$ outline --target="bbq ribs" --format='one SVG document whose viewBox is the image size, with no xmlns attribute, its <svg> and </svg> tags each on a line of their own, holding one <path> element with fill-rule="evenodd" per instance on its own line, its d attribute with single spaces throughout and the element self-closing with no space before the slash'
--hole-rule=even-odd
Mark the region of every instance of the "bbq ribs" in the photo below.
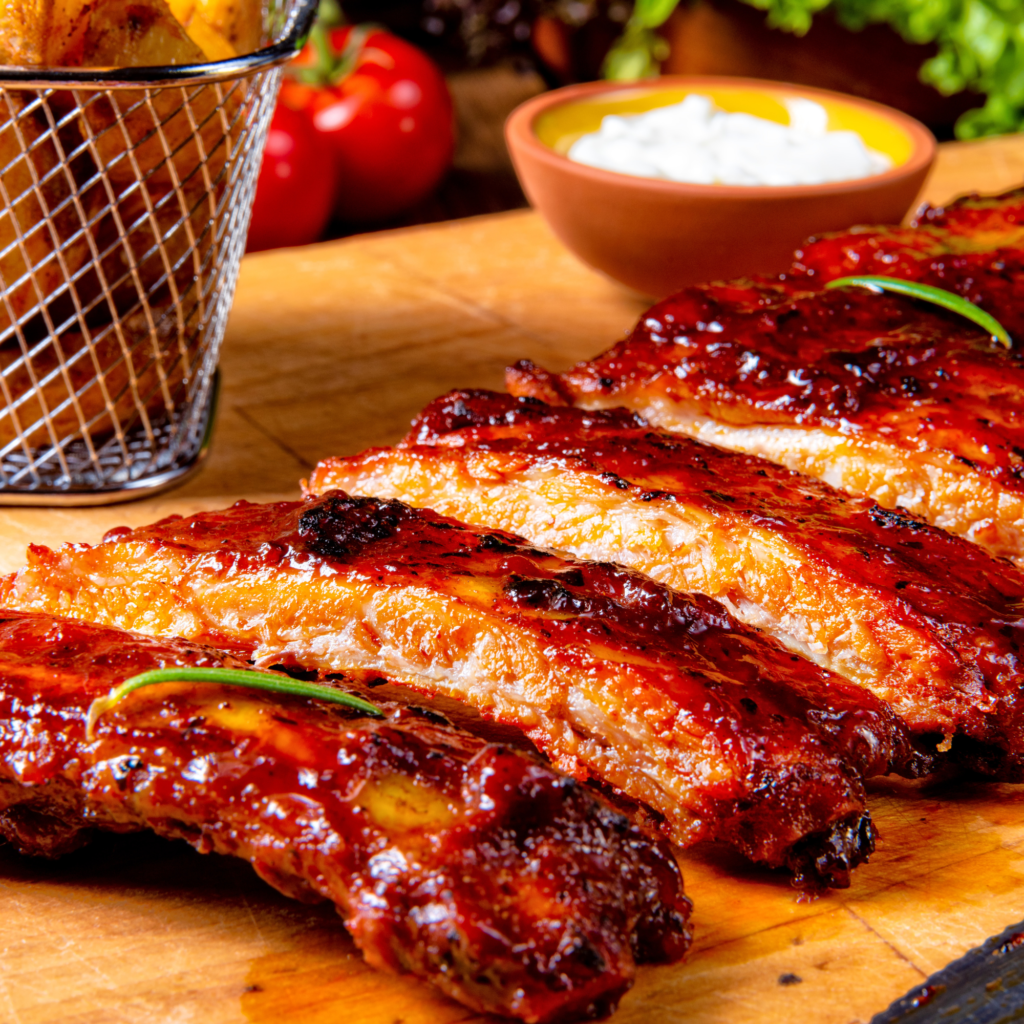
<svg viewBox="0 0 1024 1024">
<path fill-rule="evenodd" d="M 926 746 L 948 748 L 963 767 L 1005 780 L 1024 780 L 1024 667 L 1019 652 L 1024 636 L 1019 610 L 1024 598 L 1024 574 L 964 540 L 945 533 L 912 516 L 852 497 L 760 459 L 651 430 L 626 410 L 588 412 L 490 392 L 454 392 L 426 406 L 402 445 L 320 463 L 308 481 L 311 494 L 335 488 L 430 508 L 467 522 L 512 531 L 539 545 L 634 568 L 678 591 L 704 593 L 722 602 L 737 618 L 778 638 L 790 648 L 866 688 L 891 705 Z"/>
<path fill-rule="evenodd" d="M 251 657 L 259 664 L 292 664 L 323 671 L 370 670 L 415 689 L 461 699 L 501 722 L 518 726 L 565 772 L 601 781 L 653 809 L 674 841 L 725 840 L 755 860 L 790 869 L 802 885 L 846 885 L 850 869 L 870 852 L 874 835 L 864 805 L 863 776 L 894 770 L 917 774 L 926 763 L 910 746 L 905 729 L 887 705 L 734 621 L 721 606 L 703 597 L 685 597 L 624 568 L 555 557 L 509 535 L 466 526 L 428 511 L 334 492 L 301 503 L 239 504 L 226 511 L 172 519 L 138 530 L 114 530 L 102 544 L 30 549 L 29 566 L 0 584 L 0 605 L 63 614 L 160 636 L 183 636 Z"/>
<path fill-rule="evenodd" d="M 242 856 L 272 886 L 305 902 L 332 900 L 371 965 L 415 973 L 474 1009 L 538 1021 L 590 1020 L 610 1014 L 634 977 L 636 963 L 675 961 L 687 950 L 689 905 L 668 843 L 649 839 L 600 797 L 531 755 L 490 744 L 410 708 L 384 703 L 379 718 L 325 704 L 208 683 L 170 683 L 137 692 L 99 718 L 94 741 L 85 734 L 90 703 L 130 676 L 158 667 L 234 664 L 215 652 L 178 640 L 158 640 L 49 616 L 4 611 L 0 613 L 0 834 L 23 852 L 54 857 L 83 842 L 92 828 L 123 832 L 147 828 L 163 836 L 184 839 L 200 850 Z"/>
<path fill-rule="evenodd" d="M 990 200 L 966 199 L 943 211 L 931 211 L 917 229 L 863 229 L 808 242 L 789 272 L 778 279 L 741 280 L 687 288 L 649 309 L 625 341 L 562 374 L 552 374 L 523 361 L 508 372 L 511 392 L 590 409 L 629 407 L 653 426 L 766 458 L 851 493 L 869 496 L 887 508 L 902 507 L 951 532 L 965 536 L 995 554 L 1024 562 L 1024 235 L 1020 222 L 1024 191 Z M 1019 338 L 1009 351 L 967 320 L 912 299 L 850 287 L 822 291 L 827 280 L 852 274 L 879 273 L 941 286 L 977 302 Z"/>
</svg>

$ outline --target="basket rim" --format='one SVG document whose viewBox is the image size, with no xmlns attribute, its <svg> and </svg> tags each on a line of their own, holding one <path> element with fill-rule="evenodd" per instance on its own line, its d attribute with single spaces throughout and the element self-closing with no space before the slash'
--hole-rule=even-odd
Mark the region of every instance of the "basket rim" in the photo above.
<svg viewBox="0 0 1024 1024">
<path fill-rule="evenodd" d="M 118 68 L 47 68 L 0 65 L 0 88 L 8 85 L 26 88 L 66 88 L 84 87 L 110 89 L 156 86 L 183 86 L 207 84 L 242 78 L 287 62 L 300 48 L 309 32 L 320 0 L 299 0 L 289 14 L 281 37 L 273 43 L 252 53 L 219 61 L 187 65 Z"/>
</svg>

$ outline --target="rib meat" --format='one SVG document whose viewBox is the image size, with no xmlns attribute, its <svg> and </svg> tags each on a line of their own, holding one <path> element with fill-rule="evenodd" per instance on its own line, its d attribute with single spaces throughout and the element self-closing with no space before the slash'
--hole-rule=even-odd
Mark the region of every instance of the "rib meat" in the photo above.
<svg viewBox="0 0 1024 1024">
<path fill-rule="evenodd" d="M 400 447 L 323 461 L 309 479 L 311 494 L 338 488 L 379 498 L 397 498 L 468 522 L 513 531 L 540 545 L 634 568 L 677 590 L 704 593 L 722 602 L 737 618 L 778 638 L 791 649 L 865 687 L 894 707 L 926 747 L 939 745 L 973 769 L 1014 781 L 1024 780 L 1024 629 L 1019 610 L 1024 599 L 1024 574 L 965 541 L 867 500 L 847 497 L 822 484 L 759 459 L 653 431 L 627 411 L 589 412 L 488 392 L 452 392 L 427 406 Z"/>
<path fill-rule="evenodd" d="M 28 567 L 0 585 L 0 605 L 65 614 L 163 636 L 181 635 L 251 656 L 260 664 L 293 663 L 309 669 L 377 671 L 411 688 L 461 699 L 501 722 L 517 725 L 565 772 L 606 783 L 663 816 L 666 833 L 681 844 L 716 838 L 771 866 L 788 866 L 802 884 L 847 885 L 849 872 L 871 849 L 872 831 L 865 809 L 862 776 L 896 768 L 912 772 L 919 763 L 897 718 L 885 704 L 737 623 L 715 601 L 679 595 L 626 569 L 564 559 L 531 548 L 513 536 L 467 526 L 425 510 L 333 492 L 301 503 L 239 504 L 226 511 L 172 519 L 138 530 L 116 529 L 98 546 L 32 547 Z"/>
<path fill-rule="evenodd" d="M 23 852 L 53 856 L 80 844 L 94 828 L 123 832 L 146 828 L 199 848 L 246 858 L 269 884 L 303 901 L 333 900 L 354 939 L 374 966 L 418 974 L 475 1010 L 512 1015 L 527 1021 L 571 1021 L 606 1016 L 633 980 L 636 962 L 674 962 L 687 948 L 689 905 L 669 846 L 645 837 L 601 798 L 532 756 L 490 744 L 407 708 L 384 704 L 380 720 L 325 704 L 209 684 L 170 684 L 137 692 L 99 718 L 94 742 L 86 738 L 85 719 L 91 702 L 128 677 L 155 667 L 225 664 L 223 656 L 179 640 L 163 641 L 43 615 L 2 611 L 0 623 L 0 833 Z"/>
<path fill-rule="evenodd" d="M 913 226 L 862 227 L 809 239 L 797 252 L 792 267 L 779 281 L 791 292 L 817 288 L 820 283 L 843 276 L 873 274 L 920 282 L 952 291 L 990 311 L 1016 337 L 1024 339 L 1024 188 L 1000 196 L 986 197 L 970 196 L 956 201 L 946 208 L 923 208 Z"/>
<path fill-rule="evenodd" d="M 626 340 L 594 359 L 557 376 L 523 362 L 509 372 L 511 392 L 590 409 L 626 406 L 657 427 L 763 457 L 847 491 L 869 496 L 887 508 L 902 507 L 997 554 L 1024 562 L 1024 250 L 1020 247 L 1020 192 L 1000 200 L 950 208 L 914 232 L 883 229 L 826 238 L 806 245 L 791 273 L 775 281 L 740 281 L 689 288 L 652 307 Z M 964 319 L 910 299 L 853 288 L 820 291 L 825 279 L 853 272 L 881 273 L 937 284 L 972 297 L 1018 334 L 1020 341 L 1009 352 Z M 972 243 L 1007 242 L 1002 248 L 971 252 Z"/>
</svg>

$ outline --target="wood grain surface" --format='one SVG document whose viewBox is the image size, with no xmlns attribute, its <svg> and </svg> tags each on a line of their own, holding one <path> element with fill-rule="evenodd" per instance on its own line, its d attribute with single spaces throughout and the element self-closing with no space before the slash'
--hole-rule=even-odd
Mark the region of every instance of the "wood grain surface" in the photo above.
<svg viewBox="0 0 1024 1024">
<path fill-rule="evenodd" d="M 501 386 L 503 366 L 525 356 L 556 369 L 597 353 L 629 328 L 646 303 L 590 271 L 559 246 L 536 215 L 524 211 L 246 257 L 223 353 L 223 391 L 211 458 L 201 472 L 177 492 L 127 505 L 85 510 L 14 509 L 0 512 L 0 571 L 20 566 L 27 542 L 95 541 L 114 524 L 141 524 L 171 513 L 221 507 L 241 497 L 258 500 L 298 496 L 298 481 L 319 458 L 395 441 L 424 402 L 454 386 Z M 382 975 L 367 969 L 330 908 L 295 904 L 261 883 L 247 866 L 142 835 L 105 838 L 55 864 L 29 860 L 0 848 L 0 1024 L 423 1024 L 479 1019 L 416 981 Z M 803 902 L 779 878 L 714 847 L 681 853 L 687 888 L 695 903 L 695 950 L 682 966 L 644 969 L 615 1019 L 617 1024 L 651 1021 L 727 1024 L 811 1021 L 821 1024 L 864 1022 L 943 965 L 1024 915 L 1024 787 L 932 786 L 881 780 L 872 786 L 871 807 L 881 834 L 878 851 L 847 891 Z M 940 203 L 964 191 L 996 191 L 1024 182 L 1024 137 L 945 146 L 923 196 Z"/>
</svg>

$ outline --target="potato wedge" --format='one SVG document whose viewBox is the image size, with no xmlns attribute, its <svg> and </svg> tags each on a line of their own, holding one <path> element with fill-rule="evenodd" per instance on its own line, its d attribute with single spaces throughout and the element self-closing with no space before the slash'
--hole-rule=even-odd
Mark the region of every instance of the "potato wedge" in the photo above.
<svg viewBox="0 0 1024 1024">
<path fill-rule="evenodd" d="M 151 421 L 160 421 L 168 394 L 173 405 L 183 400 L 183 367 L 172 332 L 158 332 L 154 342 L 139 314 L 122 325 L 121 337 L 110 327 L 90 347 L 80 332 L 70 331 L 55 339 L 47 339 L 26 351 L 15 342 L 0 343 L 0 375 L 5 393 L 11 397 L 0 409 L 0 445 L 5 446 L 20 436 L 32 448 L 46 447 L 54 440 L 82 435 L 82 421 L 94 442 L 101 443 L 115 432 L 115 424 L 126 431 L 140 424 L 139 406 L 145 408 Z"/>
<path fill-rule="evenodd" d="M 88 158 L 80 158 L 71 166 L 64 166 L 43 100 L 30 91 L 8 90 L 0 96 L 0 293 L 0 340 L 9 334 L 15 321 L 24 321 L 47 304 L 85 263 L 91 253 L 85 223 L 99 209 L 102 199 L 95 191 L 75 198 L 75 173 L 88 174 Z"/>
<path fill-rule="evenodd" d="M 182 387 L 194 370 L 211 292 L 213 225 L 225 187 L 226 158 L 236 139 L 248 82 L 222 85 L 53 92 L 43 102 L 33 91 L 0 94 L 0 216 L 0 444 L 7 445 L 20 435 L 33 448 L 80 433 L 82 422 L 97 441 L 115 429 L 139 422 L 140 409 L 158 417 L 183 399 Z M 262 11 L 256 0 L 173 0 L 189 32 L 164 0 L 0 0 L 0 60 L 25 66 L 101 68 L 201 64 L 259 46 Z M 96 343 L 90 348 L 79 329 L 86 324 Z M 12 329 L 15 320 L 24 323 L 19 337 Z"/>
<path fill-rule="evenodd" d="M 196 44 L 200 46 L 212 61 L 252 52 L 260 46 L 262 31 L 262 11 L 258 0 L 168 0 L 172 13 Z"/>
<path fill-rule="evenodd" d="M 194 63 L 204 61 L 204 55 L 177 21 L 164 0 L 4 0 L 0 0 L 0 52 L 5 62 L 20 66 L 61 67 L 120 67 Z"/>
<path fill-rule="evenodd" d="M 96 248 L 102 255 L 99 266 L 82 273 L 74 288 L 87 317 L 94 340 L 91 349 L 79 329 L 67 330 L 54 340 L 41 337 L 24 346 L 12 334 L 0 346 L 0 446 L 6 446 L 20 435 L 33 448 L 52 443 L 47 418 L 57 438 L 80 435 L 83 421 L 93 441 L 101 443 L 115 431 L 115 425 L 126 431 L 141 424 L 141 408 L 153 422 L 183 401 L 186 381 L 196 372 L 201 353 L 201 325 L 209 314 L 206 304 L 214 300 L 210 280 L 213 239 L 208 212 L 200 206 L 185 218 L 176 192 L 157 197 L 155 205 L 137 189 L 99 220 L 94 230 Z"/>
<path fill-rule="evenodd" d="M 164 0 L 101 0 L 92 9 L 82 41 L 80 64 L 85 67 L 137 67 L 204 63 L 207 57 L 178 22 Z"/>
<path fill-rule="evenodd" d="M 82 107 L 83 135 L 90 140 L 93 154 L 118 196 L 142 179 L 158 190 L 180 186 L 203 190 L 207 178 L 212 185 L 222 173 L 229 144 L 228 133 L 244 92 L 244 83 L 233 86 L 169 87 L 151 91 L 131 89 L 110 90 L 90 98 Z M 102 0 L 94 11 L 83 40 L 82 57 L 83 66 L 158 66 L 204 63 L 208 58 L 177 22 L 164 0 Z"/>
<path fill-rule="evenodd" d="M 90 25 L 93 4 L 86 0 L 0 0 L 0 55 L 5 63 L 22 66 L 58 67 L 79 65 L 85 35 Z"/>
<path fill-rule="evenodd" d="M 63 67 L 114 67 L 166 65 L 225 59 L 257 49 L 260 43 L 263 17 L 258 0 L 172 0 L 171 4 L 157 0 L 0 0 L 0 61 L 18 66 Z"/>
</svg>

